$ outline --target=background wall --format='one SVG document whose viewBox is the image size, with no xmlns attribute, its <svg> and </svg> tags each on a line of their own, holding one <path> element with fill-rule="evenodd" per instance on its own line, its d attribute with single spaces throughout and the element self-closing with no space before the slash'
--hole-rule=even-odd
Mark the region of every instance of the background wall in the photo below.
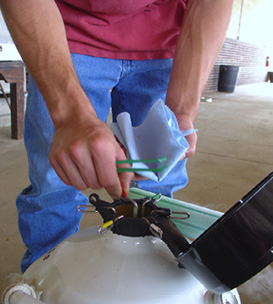
<svg viewBox="0 0 273 304">
<path fill-rule="evenodd" d="M 225 41 L 213 68 L 206 87 L 204 91 L 217 90 L 219 71 L 220 65 L 237 65 L 241 67 L 238 79 L 237 85 L 249 84 L 266 81 L 268 71 L 273 69 L 273 49 L 272 26 L 271 22 L 273 11 L 273 0 L 234 0 L 232 16 Z M 0 10 L 0 43 L 12 43 L 12 40 L 7 29 Z M 270 56 L 272 62 L 270 67 L 265 66 L 267 56 Z"/>
<path fill-rule="evenodd" d="M 273 0 L 234 0 L 232 15 L 226 38 L 210 75 L 205 91 L 213 90 L 217 90 L 218 80 L 220 65 L 235 65 L 240 66 L 240 70 L 238 77 L 237 85 L 241 85 L 267 81 L 267 75 L 269 70 L 272 70 L 272 64 L 268 67 L 266 67 L 266 59 L 268 55 L 273 61 L 273 43 L 271 27 L 272 28 L 271 20 L 273 11 Z"/>
</svg>

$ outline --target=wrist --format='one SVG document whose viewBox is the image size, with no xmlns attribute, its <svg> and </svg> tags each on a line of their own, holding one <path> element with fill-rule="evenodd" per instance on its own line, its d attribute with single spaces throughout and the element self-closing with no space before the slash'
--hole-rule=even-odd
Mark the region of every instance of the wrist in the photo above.
<svg viewBox="0 0 273 304">
<path fill-rule="evenodd" d="M 65 107 L 59 108 L 59 107 L 54 109 L 50 114 L 54 125 L 56 129 L 61 126 L 68 124 L 72 122 L 76 122 L 79 127 L 83 124 L 87 123 L 89 124 L 97 120 L 98 120 L 98 118 L 89 100 L 86 102 L 80 99 L 80 103 L 77 99 L 74 104 L 71 99 L 69 105 L 68 103 Z"/>
<path fill-rule="evenodd" d="M 193 122 L 192 115 L 186 114 L 178 114 L 174 113 L 176 117 L 180 131 L 181 130 L 195 129 L 194 128 Z"/>
<path fill-rule="evenodd" d="M 175 99 L 166 98 L 166 104 L 172 111 L 176 117 L 179 124 L 181 130 L 181 126 L 180 126 L 183 121 L 188 122 L 187 125 L 192 125 L 195 120 L 199 107 L 199 99 L 197 103 L 191 100 L 193 99 L 186 99 L 186 98 L 182 100 L 180 99 Z"/>
<path fill-rule="evenodd" d="M 55 128 L 69 120 L 76 120 L 80 121 L 87 117 L 92 119 L 92 117 L 97 118 L 96 113 L 89 99 L 80 84 L 76 77 L 68 77 L 65 79 L 60 79 L 53 83 L 51 80 L 51 85 L 49 90 L 49 83 L 46 84 L 46 88 L 42 86 L 42 88 L 40 89 L 45 101 L 51 117 Z"/>
</svg>

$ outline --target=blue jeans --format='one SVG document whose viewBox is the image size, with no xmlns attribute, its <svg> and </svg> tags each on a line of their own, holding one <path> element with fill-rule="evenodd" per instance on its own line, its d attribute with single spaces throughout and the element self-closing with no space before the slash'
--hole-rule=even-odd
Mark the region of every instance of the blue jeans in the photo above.
<svg viewBox="0 0 273 304">
<path fill-rule="evenodd" d="M 78 230 L 82 215 L 76 209 L 77 205 L 87 204 L 88 200 L 86 196 L 73 187 L 66 186 L 57 176 L 48 159 L 51 143 L 54 133 L 54 127 L 44 101 L 31 76 L 29 82 L 29 89 L 25 119 L 25 144 L 28 155 L 30 186 L 23 190 L 16 200 L 19 217 L 19 229 L 27 249 L 21 263 L 22 272 L 38 258 L 57 244 Z M 134 61 L 115 60 L 75 54 L 71 55 L 80 81 L 100 119 L 105 122 L 112 107 L 113 121 L 120 112 L 126 111 L 131 114 L 133 125 L 141 124 L 152 104 L 160 98 L 165 100 L 172 64 L 172 60 L 168 59 L 156 60 Z M 142 189 L 171 196 L 173 192 L 185 186 L 187 182 L 186 161 L 181 161 L 163 181 L 159 183 L 152 181 L 142 181 L 137 184 Z"/>
</svg>

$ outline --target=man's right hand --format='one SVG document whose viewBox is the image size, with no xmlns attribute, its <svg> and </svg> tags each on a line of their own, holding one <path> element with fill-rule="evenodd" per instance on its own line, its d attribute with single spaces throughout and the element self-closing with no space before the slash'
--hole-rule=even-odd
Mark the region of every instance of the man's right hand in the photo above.
<svg viewBox="0 0 273 304">
<path fill-rule="evenodd" d="M 122 191 L 129 193 L 130 184 L 135 174 L 128 172 L 117 173 L 116 160 L 125 160 L 126 156 L 109 128 L 95 116 L 81 117 L 72 117 L 57 125 L 55 134 L 52 143 L 49 159 L 58 176 L 68 185 L 73 186 L 80 190 L 88 188 L 96 189 L 105 188 L 109 195 L 115 198 L 121 197 Z"/>
<path fill-rule="evenodd" d="M 53 140 L 49 157 L 51 163 L 59 177 L 67 184 L 75 187 L 80 190 L 88 188 L 96 189 L 105 188 L 109 195 L 115 198 L 121 197 L 122 191 L 129 193 L 129 187 L 134 174 L 129 172 L 117 173 L 116 160 L 125 160 L 126 156 L 109 128 L 101 121 L 97 117 L 83 117 L 72 117 L 57 125 L 55 135 Z"/>
</svg>

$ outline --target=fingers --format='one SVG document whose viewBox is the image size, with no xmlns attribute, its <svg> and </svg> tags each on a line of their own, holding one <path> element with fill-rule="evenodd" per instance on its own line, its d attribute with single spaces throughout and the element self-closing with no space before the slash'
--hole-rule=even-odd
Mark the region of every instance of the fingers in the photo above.
<svg viewBox="0 0 273 304">
<path fill-rule="evenodd" d="M 118 174 L 122 189 L 123 192 L 128 195 L 130 190 L 130 185 L 134 177 L 134 173 L 132 172 L 120 172 Z M 124 148 L 121 147 L 121 149 L 117 149 L 117 159 L 115 160 L 126 160 L 125 152 Z M 130 168 L 130 164 L 126 164 L 126 163 L 124 164 L 118 164 L 117 167 L 120 168 Z M 121 146 L 118 143 L 119 147 Z"/>
<path fill-rule="evenodd" d="M 195 133 L 193 133 L 185 137 L 186 141 L 187 140 L 189 146 L 185 153 L 181 158 L 180 160 L 193 156 L 196 150 L 197 140 L 197 134 Z M 180 130 L 194 129 L 193 128 L 193 123 L 192 118 L 190 115 L 182 114 L 175 114 L 177 119 Z"/>
<path fill-rule="evenodd" d="M 64 182 L 66 184 L 70 186 L 72 185 L 79 190 L 83 190 L 89 187 L 93 189 L 97 189 L 102 188 L 97 181 L 95 172 L 93 164 L 90 155 L 87 150 L 83 147 L 82 148 L 78 147 L 71 147 L 69 150 L 61 149 L 57 151 L 51 151 L 49 158 L 52 165 L 58 175 Z"/>
<path fill-rule="evenodd" d="M 117 170 L 116 160 L 125 160 L 126 158 L 124 153 L 116 141 L 112 142 L 113 141 L 106 143 L 106 146 L 101 144 L 102 143 L 97 141 L 95 151 L 93 151 L 93 159 L 99 183 L 104 187 L 111 197 L 116 198 L 121 197 L 123 191 L 129 194 L 129 188 L 131 180 L 133 176 L 130 172 L 126 172 L 118 173 Z M 125 167 L 129 165 L 123 164 L 122 166 Z"/>
<path fill-rule="evenodd" d="M 185 137 L 185 138 L 187 141 L 189 146 L 185 153 L 184 154 L 180 159 L 180 161 L 186 158 L 188 158 L 194 155 L 196 151 L 197 139 L 198 138 L 196 133 L 194 133 Z"/>
<path fill-rule="evenodd" d="M 105 188 L 111 197 L 115 198 L 119 198 L 124 190 L 128 195 L 130 184 L 134 175 L 132 172 L 127 172 L 117 173 L 116 160 L 125 160 L 126 157 L 122 149 L 118 144 L 112 134 L 107 130 L 103 130 L 105 131 L 94 134 L 90 137 L 77 138 L 72 140 L 72 133 L 69 141 L 63 140 L 62 136 L 56 132 L 52 145 L 49 157 L 50 161 L 58 176 L 62 179 L 65 184 L 76 187 L 77 189 L 82 190 L 89 188 L 96 189 Z M 128 167 L 130 164 L 122 164 L 121 167 Z"/>
<path fill-rule="evenodd" d="M 72 184 L 69 179 L 67 175 L 63 169 L 56 160 L 52 158 L 51 160 L 50 158 L 50 162 L 56 173 L 65 184 L 69 186 L 72 186 Z"/>
<path fill-rule="evenodd" d="M 185 137 L 189 145 L 189 147 L 186 152 L 185 154 L 185 158 L 189 158 L 189 157 L 193 156 L 196 151 L 197 139 L 197 135 L 198 134 L 194 133 L 192 134 L 191 134 Z"/>
</svg>

